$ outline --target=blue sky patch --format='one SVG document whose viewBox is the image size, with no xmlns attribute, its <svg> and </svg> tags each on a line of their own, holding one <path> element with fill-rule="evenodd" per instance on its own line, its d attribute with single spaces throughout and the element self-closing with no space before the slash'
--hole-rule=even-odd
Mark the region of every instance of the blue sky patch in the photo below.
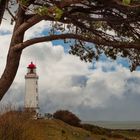
<svg viewBox="0 0 140 140">
<path fill-rule="evenodd" d="M 8 31 L 4 30 L 6 31 L 3 30 L 0 30 L 0 35 L 4 35 L 2 36 L 11 34 L 11 32 L 7 30 Z"/>
</svg>

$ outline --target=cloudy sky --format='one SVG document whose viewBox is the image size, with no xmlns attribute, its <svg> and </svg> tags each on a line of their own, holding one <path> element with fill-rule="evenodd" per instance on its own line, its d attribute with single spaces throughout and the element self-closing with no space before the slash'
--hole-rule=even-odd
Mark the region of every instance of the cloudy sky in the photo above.
<svg viewBox="0 0 140 140">
<path fill-rule="evenodd" d="M 32 61 L 37 65 L 37 72 L 39 76 L 39 99 L 40 104 L 41 112 L 54 112 L 59 109 L 66 109 L 71 111 L 78 115 L 82 120 L 91 121 L 103 120 L 114 121 L 120 121 L 129 120 L 133 121 L 140 120 L 140 71 L 135 71 L 131 73 L 126 66 L 126 61 L 119 58 L 116 62 L 108 59 L 103 59 L 93 64 L 89 63 L 82 62 L 79 58 L 68 54 L 65 50 L 69 49 L 60 42 L 48 42 L 31 46 L 23 51 L 22 57 L 16 78 L 14 82 L 9 90 L 0 103 L 0 107 L 4 104 L 12 104 L 16 106 L 24 106 L 25 86 L 25 81 L 24 77 L 27 71 L 28 64 Z M 12 31 L 13 26 L 5 19 L 0 27 L 0 75 L 2 74 L 6 61 L 6 57 L 11 37 Z M 27 31 L 25 39 L 40 35 L 49 28 L 49 24 L 44 21 L 38 24 L 34 27 Z"/>
</svg>

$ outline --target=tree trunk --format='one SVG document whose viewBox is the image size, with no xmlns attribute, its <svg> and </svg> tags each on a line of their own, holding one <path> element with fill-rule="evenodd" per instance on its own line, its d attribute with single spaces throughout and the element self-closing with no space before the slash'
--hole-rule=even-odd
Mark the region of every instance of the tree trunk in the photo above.
<svg viewBox="0 0 140 140">
<path fill-rule="evenodd" d="M 1 24 L 3 16 L 5 10 L 6 4 L 7 1 L 5 0 L 1 0 L 0 3 L 0 24 Z"/>
<path fill-rule="evenodd" d="M 13 33 L 10 45 L 8 54 L 7 59 L 7 61 L 5 69 L 1 77 L 0 82 L 0 101 L 1 101 L 3 97 L 6 93 L 10 87 L 13 82 L 17 72 L 19 65 L 21 55 L 22 51 L 23 50 L 18 50 L 18 51 L 14 49 L 15 45 L 17 45 L 23 42 L 24 34 L 24 32 L 21 32 L 17 33 L 16 31 L 20 25 L 24 22 L 24 19 L 25 11 L 20 7 L 19 6 L 17 15 L 18 19 L 17 18 L 16 22 Z"/>
<path fill-rule="evenodd" d="M 17 44 L 22 42 L 23 40 L 24 33 L 23 33 L 19 35 L 15 36 L 14 32 L 13 35 L 11 42 L 11 43 L 8 54 L 7 59 L 7 61 L 4 72 L 3 73 L 0 80 L 0 101 L 6 93 L 7 91 L 10 87 L 12 83 L 13 82 L 17 72 L 19 65 L 21 55 L 22 51 L 23 50 L 18 50 L 17 52 L 14 48 L 15 44 L 16 46 Z"/>
<path fill-rule="evenodd" d="M 0 100 L 1 100 L 11 85 L 16 75 L 20 60 L 21 52 L 22 51 L 16 52 L 11 49 L 9 52 L 9 53 L 6 66 L 3 74 L 0 80 Z"/>
</svg>

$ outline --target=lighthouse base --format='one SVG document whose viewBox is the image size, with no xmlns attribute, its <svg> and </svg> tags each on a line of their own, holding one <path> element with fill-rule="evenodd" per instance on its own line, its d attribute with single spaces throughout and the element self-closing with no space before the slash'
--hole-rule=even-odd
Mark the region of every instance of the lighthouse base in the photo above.
<svg viewBox="0 0 140 140">
<path fill-rule="evenodd" d="M 29 115 L 31 118 L 36 119 L 39 117 L 39 108 L 26 108 L 28 107 L 24 108 L 24 110 L 28 115 L 29 113 Z"/>
</svg>

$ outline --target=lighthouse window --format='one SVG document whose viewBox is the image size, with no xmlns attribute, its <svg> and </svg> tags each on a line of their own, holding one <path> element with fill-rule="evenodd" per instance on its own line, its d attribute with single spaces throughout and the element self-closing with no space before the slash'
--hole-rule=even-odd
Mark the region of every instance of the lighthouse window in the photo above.
<svg viewBox="0 0 140 140">
<path fill-rule="evenodd" d="M 33 73 L 33 69 L 31 69 L 30 73 Z"/>
<path fill-rule="evenodd" d="M 36 100 L 38 100 L 38 96 L 36 96 Z"/>
<path fill-rule="evenodd" d="M 36 88 L 36 92 L 38 92 L 38 88 Z"/>
<path fill-rule="evenodd" d="M 38 84 L 37 80 L 36 82 L 36 86 Z"/>
</svg>

